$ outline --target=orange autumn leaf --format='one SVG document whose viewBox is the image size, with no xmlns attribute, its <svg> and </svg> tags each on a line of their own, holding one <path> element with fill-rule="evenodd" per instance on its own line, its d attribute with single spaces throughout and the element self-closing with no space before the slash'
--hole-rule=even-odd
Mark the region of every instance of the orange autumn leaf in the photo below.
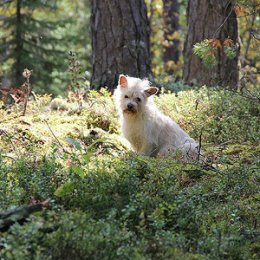
<svg viewBox="0 0 260 260">
<path fill-rule="evenodd" d="M 214 48 L 221 48 L 222 47 L 221 42 L 220 40 L 216 39 L 209 39 L 209 41 L 208 41 L 210 45 Z"/>
<path fill-rule="evenodd" d="M 233 9 L 235 12 L 237 16 L 243 16 L 247 15 L 247 12 L 245 8 L 240 5 L 236 4 L 233 8 Z"/>
<path fill-rule="evenodd" d="M 229 38 L 225 38 L 227 39 L 224 39 L 223 44 L 225 46 L 229 46 L 233 45 L 233 40 Z"/>
<path fill-rule="evenodd" d="M 69 158 L 66 162 L 66 166 L 69 167 L 73 166 L 72 165 L 72 162 Z"/>
<path fill-rule="evenodd" d="M 17 103 L 24 102 L 26 93 L 26 86 L 24 83 L 21 87 L 17 88 L 18 87 L 12 87 L 14 88 L 10 89 L 9 93 L 11 97 L 12 97 L 16 104 Z"/>
</svg>

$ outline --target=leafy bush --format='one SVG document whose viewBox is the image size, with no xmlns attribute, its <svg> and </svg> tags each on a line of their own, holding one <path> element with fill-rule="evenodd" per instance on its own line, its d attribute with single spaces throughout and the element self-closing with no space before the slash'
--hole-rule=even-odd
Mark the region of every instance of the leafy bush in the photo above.
<svg viewBox="0 0 260 260">
<path fill-rule="evenodd" d="M 242 96 L 238 93 L 236 93 L 226 90 L 218 90 L 202 88 L 198 92 L 192 91 L 187 91 L 179 92 L 177 96 L 174 96 L 170 93 L 165 93 L 156 99 L 156 103 L 163 112 L 173 118 L 196 139 L 198 139 L 202 130 L 202 141 L 212 143 L 235 142 L 239 141 L 242 142 L 250 140 L 255 142 L 259 128 L 259 119 L 258 121 L 259 108 L 256 102 L 252 102 L 247 98 Z"/>
<path fill-rule="evenodd" d="M 230 59 L 234 59 L 237 55 L 238 48 L 233 42 L 230 38 L 227 38 L 222 41 L 218 39 L 206 39 L 202 41 L 195 44 L 193 48 L 193 51 L 198 57 L 202 59 L 203 63 L 210 67 L 210 66 L 214 66 L 217 65 L 217 49 L 223 49 L 224 54 Z"/>
<path fill-rule="evenodd" d="M 176 164 L 172 161 L 161 161 L 142 158 L 131 155 L 121 158 L 110 158 L 109 166 L 101 160 L 95 162 L 96 167 L 90 166 L 88 170 L 84 165 L 80 166 L 85 174 L 81 177 L 70 172 L 68 179 L 73 184 L 73 188 L 65 191 L 61 197 L 57 198 L 52 210 L 47 210 L 41 215 L 31 217 L 29 223 L 23 226 L 15 225 L 2 238 L 1 243 L 3 247 L 0 252 L 5 259 L 24 259 L 28 257 L 35 259 L 136 259 L 157 259 L 163 258 L 170 259 L 174 258 L 183 259 L 214 259 L 218 258 L 233 259 L 257 259 L 257 255 L 253 253 L 257 248 L 257 241 L 252 225 L 256 220 L 258 213 L 257 201 L 255 197 L 259 183 L 255 182 L 257 176 L 254 167 L 242 166 L 230 168 L 222 171 L 205 171 L 200 166 Z"/>
<path fill-rule="evenodd" d="M 217 64 L 217 60 L 215 56 L 215 51 L 213 46 L 211 45 L 210 44 L 208 39 L 206 39 L 201 42 L 195 44 L 193 48 L 193 52 L 201 58 L 205 64 L 209 66 L 213 66 Z"/>
</svg>

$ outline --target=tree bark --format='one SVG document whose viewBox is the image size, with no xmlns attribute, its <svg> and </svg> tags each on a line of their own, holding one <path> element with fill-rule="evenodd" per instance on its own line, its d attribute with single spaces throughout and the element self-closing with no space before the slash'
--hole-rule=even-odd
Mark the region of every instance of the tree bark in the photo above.
<svg viewBox="0 0 260 260">
<path fill-rule="evenodd" d="M 212 86 L 216 85 L 223 86 L 228 86 L 232 88 L 237 88 L 239 73 L 238 59 L 239 53 L 239 47 L 237 55 L 234 59 L 228 59 L 224 53 L 223 48 L 218 49 L 217 58 L 218 64 L 210 69 L 202 63 L 201 59 L 194 54 L 192 49 L 194 44 L 205 39 L 211 39 L 215 38 L 221 40 L 228 38 L 232 39 L 234 44 L 239 45 L 237 16 L 233 8 L 234 7 L 232 2 L 228 0 L 217 1 L 211 0 L 189 0 L 187 8 L 187 13 L 188 31 L 184 48 L 184 69 L 183 73 L 184 81 L 189 84 L 204 85 Z"/>
<path fill-rule="evenodd" d="M 125 74 L 136 77 L 151 77 L 151 63 L 149 37 L 149 26 L 146 5 L 144 0 L 112 0 L 91 0 L 91 25 L 92 47 L 92 65 L 93 69 L 91 81 L 91 88 L 99 89 L 102 87 L 106 87 L 111 91 L 117 84 L 119 74 Z"/>
<path fill-rule="evenodd" d="M 15 83 L 18 87 L 19 86 L 22 84 L 23 80 L 22 73 L 24 68 L 22 68 L 22 51 L 23 47 L 22 30 L 22 22 L 21 5 L 21 1 L 19 0 L 17 0 L 16 7 L 16 33 L 15 40 L 16 44 L 15 55 L 16 60 L 15 65 Z"/>
<path fill-rule="evenodd" d="M 163 6 L 164 28 L 164 56 L 163 56 L 165 67 L 165 71 L 169 74 L 173 74 L 173 70 L 171 64 L 173 62 L 176 64 L 179 60 L 179 45 L 180 41 L 176 37 L 175 33 L 179 30 L 179 5 L 178 0 L 163 0 Z"/>
</svg>

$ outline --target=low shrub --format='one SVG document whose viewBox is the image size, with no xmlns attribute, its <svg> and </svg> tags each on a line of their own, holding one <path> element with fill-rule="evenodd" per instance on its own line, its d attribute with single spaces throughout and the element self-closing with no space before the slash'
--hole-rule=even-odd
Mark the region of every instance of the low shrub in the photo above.
<svg viewBox="0 0 260 260">
<path fill-rule="evenodd" d="M 169 259 L 191 260 L 200 259 L 254 260 L 259 259 L 259 239 L 258 218 L 259 214 L 258 191 L 260 179 L 257 166 L 259 165 L 257 140 L 258 124 L 258 109 L 255 103 L 240 95 L 225 91 L 203 88 L 198 91 L 191 90 L 181 91 L 176 95 L 162 91 L 155 101 L 159 108 L 166 114 L 172 117 L 193 137 L 199 140 L 201 135 L 204 154 L 202 162 L 195 164 L 186 164 L 171 160 L 139 156 L 127 150 L 124 140 L 119 137 L 118 121 L 112 97 L 105 91 L 100 93 L 92 92 L 80 111 L 64 110 L 34 109 L 37 105 L 31 101 L 28 106 L 28 115 L 24 117 L 15 117 L 15 111 L 8 112 L 0 110 L 6 121 L 2 122 L 0 130 L 0 231 L 0 259 L 8 260 L 37 259 Z M 33 205 L 49 198 L 48 207 L 37 213 L 30 214 L 20 222 L 4 229 L 3 213 L 23 205 Z"/>
</svg>

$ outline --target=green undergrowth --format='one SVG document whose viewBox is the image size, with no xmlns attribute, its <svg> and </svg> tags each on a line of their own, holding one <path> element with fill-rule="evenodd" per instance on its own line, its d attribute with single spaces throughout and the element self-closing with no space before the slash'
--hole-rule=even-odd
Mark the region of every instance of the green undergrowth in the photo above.
<svg viewBox="0 0 260 260">
<path fill-rule="evenodd" d="M 26 222 L 13 224 L 9 229 L 0 233 L 0 260 L 18 259 L 79 259 L 178 259 L 182 260 L 213 259 L 254 260 L 259 259 L 259 186 L 260 178 L 259 169 L 258 108 L 256 103 L 237 94 L 226 91 L 216 91 L 203 88 L 198 91 L 179 91 L 178 96 L 168 93 L 162 93 L 155 101 L 160 110 L 174 118 L 191 136 L 202 142 L 203 155 L 200 163 L 186 164 L 171 160 L 138 156 L 129 150 L 129 146 L 120 134 L 116 111 L 111 97 L 106 91 L 90 93 L 86 101 L 81 104 L 60 99 L 51 102 L 50 97 L 35 96 L 37 101 L 29 102 L 27 116 L 19 117 L 14 107 L 7 110 L 0 110 L 0 229 L 2 224 L 1 213 L 20 206 L 29 205 L 49 199 L 48 207 L 27 217 Z"/>
</svg>

